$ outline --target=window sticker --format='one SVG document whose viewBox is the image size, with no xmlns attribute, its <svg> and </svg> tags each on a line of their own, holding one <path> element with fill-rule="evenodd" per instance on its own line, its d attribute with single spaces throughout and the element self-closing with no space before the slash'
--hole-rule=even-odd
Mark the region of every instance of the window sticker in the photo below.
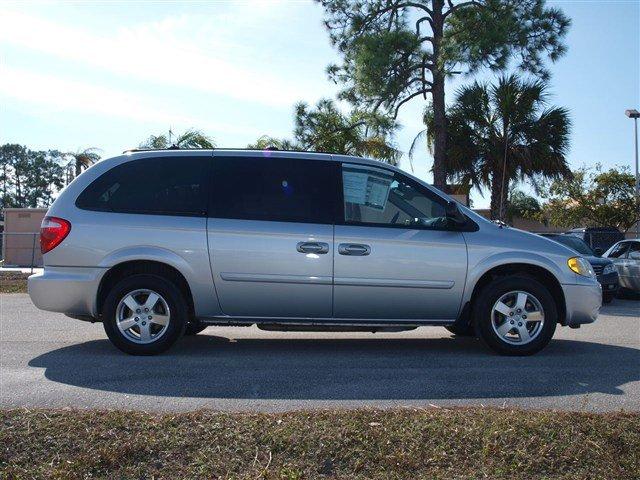
<svg viewBox="0 0 640 480">
<path fill-rule="evenodd" d="M 391 184 L 393 181 L 393 175 L 382 170 L 378 170 L 369 168 L 343 167 L 343 176 L 344 202 L 363 205 L 380 210 L 384 210 L 387 202 Z"/>
</svg>

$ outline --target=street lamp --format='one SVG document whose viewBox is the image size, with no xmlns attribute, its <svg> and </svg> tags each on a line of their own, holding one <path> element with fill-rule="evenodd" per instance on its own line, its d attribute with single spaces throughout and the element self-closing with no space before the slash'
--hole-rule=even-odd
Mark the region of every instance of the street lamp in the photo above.
<svg viewBox="0 0 640 480">
<path fill-rule="evenodd" d="M 635 109 L 629 109 L 625 111 L 627 117 L 634 119 L 635 137 L 635 190 L 636 202 L 639 206 L 638 207 L 639 211 L 636 217 L 636 238 L 640 238 L 640 179 L 639 172 L 638 149 L 638 130 L 637 121 L 640 116 L 640 112 Z"/>
</svg>

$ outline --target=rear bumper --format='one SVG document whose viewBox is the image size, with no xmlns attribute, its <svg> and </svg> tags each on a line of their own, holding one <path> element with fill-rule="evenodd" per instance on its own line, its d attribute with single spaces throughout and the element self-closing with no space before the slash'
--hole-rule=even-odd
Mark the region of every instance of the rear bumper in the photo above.
<svg viewBox="0 0 640 480">
<path fill-rule="evenodd" d="M 43 310 L 65 313 L 74 316 L 84 316 L 95 317 L 97 312 L 96 305 L 97 291 L 102 277 L 106 270 L 101 268 L 55 267 L 45 267 L 44 272 L 30 276 L 28 280 L 28 292 L 35 306 Z"/>
<path fill-rule="evenodd" d="M 564 293 L 566 305 L 566 318 L 562 325 L 571 326 L 592 323 L 597 319 L 602 302 L 602 289 L 599 283 L 593 282 L 583 284 L 567 285 L 562 285 Z"/>
</svg>

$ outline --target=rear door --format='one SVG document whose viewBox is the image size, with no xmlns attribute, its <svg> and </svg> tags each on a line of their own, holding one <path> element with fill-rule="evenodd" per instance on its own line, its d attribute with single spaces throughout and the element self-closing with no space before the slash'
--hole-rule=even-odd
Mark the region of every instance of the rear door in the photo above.
<svg viewBox="0 0 640 480">
<path fill-rule="evenodd" d="M 452 320 L 457 317 L 464 289 L 467 265 L 467 250 L 463 233 L 448 229 L 443 200 L 425 187 L 403 175 L 386 169 L 356 164 L 342 164 L 343 194 L 342 224 L 335 227 L 334 313 L 335 317 L 370 319 L 408 319 Z"/>
<path fill-rule="evenodd" d="M 337 183 L 336 164 L 322 159 L 304 159 L 266 151 L 264 156 L 215 156 L 212 171 L 212 198 L 208 223 L 208 237 L 211 267 L 222 311 L 227 315 L 245 317 L 308 317 L 315 318 L 332 317 L 333 236 Z"/>
</svg>

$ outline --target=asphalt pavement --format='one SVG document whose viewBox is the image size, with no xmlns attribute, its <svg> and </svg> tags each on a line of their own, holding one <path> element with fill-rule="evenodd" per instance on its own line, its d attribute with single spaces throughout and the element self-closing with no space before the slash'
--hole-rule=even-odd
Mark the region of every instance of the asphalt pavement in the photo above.
<svg viewBox="0 0 640 480">
<path fill-rule="evenodd" d="M 640 411 L 640 301 L 617 300 L 603 308 L 597 322 L 577 330 L 559 327 L 552 342 L 546 349 L 532 357 L 501 357 L 489 351 L 478 340 L 452 337 L 444 328 L 428 327 L 401 333 L 297 333 L 265 332 L 253 327 L 211 327 L 195 337 L 185 337 L 168 352 L 156 357 L 132 357 L 117 351 L 108 341 L 101 324 L 90 324 L 36 309 L 25 294 L 4 294 L 0 296 L 0 407 L 59 407 L 180 411 L 207 408 L 231 411 L 280 411 L 303 408 L 482 405 L 487 406 L 518 406 L 523 408 L 604 411 Z"/>
</svg>

